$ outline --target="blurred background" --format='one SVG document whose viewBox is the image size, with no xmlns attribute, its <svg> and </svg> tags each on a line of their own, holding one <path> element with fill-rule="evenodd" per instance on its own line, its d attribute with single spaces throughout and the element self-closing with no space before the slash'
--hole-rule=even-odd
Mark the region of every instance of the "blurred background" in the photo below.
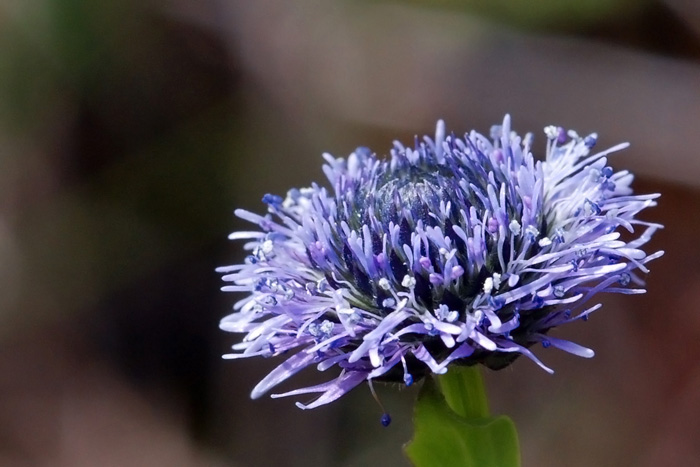
<svg viewBox="0 0 700 467">
<path fill-rule="evenodd" d="M 493 412 L 512 415 L 520 432 L 524 466 L 696 465 L 700 463 L 700 246 L 696 240 L 700 231 L 700 4 L 692 0 L 582 0 L 575 2 L 508 0 L 379 1 L 247 0 L 0 0 L 0 466 L 365 466 L 408 466 L 400 446 L 411 437 L 411 407 L 417 391 L 380 386 L 379 395 L 395 422 L 385 430 L 379 423 L 381 411 L 364 387 L 337 403 L 311 412 L 300 412 L 290 400 L 248 400 L 249 390 L 278 362 L 266 360 L 223 362 L 220 358 L 239 337 L 218 331 L 218 323 L 238 297 L 219 292 L 220 280 L 213 268 L 242 260 L 241 245 L 226 241 L 227 233 L 245 226 L 231 214 L 236 206 L 262 212 L 261 195 L 322 180 L 321 152 L 344 156 L 361 144 L 385 154 L 394 138 L 410 142 L 415 134 L 431 134 L 439 117 L 457 134 L 473 128 L 484 132 L 511 112 L 515 131 L 534 132 L 539 149 L 544 148 L 542 128 L 549 123 L 600 134 L 600 148 L 629 140 L 633 147 L 613 157 L 612 166 L 634 170 L 638 192 L 662 192 L 661 204 L 643 217 L 666 225 L 648 248 L 668 252 L 652 264 L 646 296 L 604 297 L 605 306 L 588 321 L 555 332 L 597 350 L 591 361 L 540 348 L 539 356 L 557 371 L 552 377 L 522 358 L 505 371 L 487 374 Z"/>
</svg>

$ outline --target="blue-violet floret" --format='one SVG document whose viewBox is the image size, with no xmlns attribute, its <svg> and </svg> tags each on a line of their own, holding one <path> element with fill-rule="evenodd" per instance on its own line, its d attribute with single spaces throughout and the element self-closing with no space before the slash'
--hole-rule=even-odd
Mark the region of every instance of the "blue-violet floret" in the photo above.
<svg viewBox="0 0 700 467">
<path fill-rule="evenodd" d="M 546 127 L 547 146 L 544 160 L 536 161 L 531 152 L 532 134 L 520 137 L 511 130 L 508 115 L 502 125 L 492 127 L 490 139 L 472 130 L 462 138 L 445 134 L 444 122 L 438 121 L 435 139 L 425 137 L 410 148 L 396 142 L 386 161 L 362 146 L 345 159 L 325 155 L 324 171 L 331 185 L 290 190 L 285 198 L 268 194 L 262 198 L 269 208 L 266 216 L 239 209 L 235 214 L 258 228 L 231 234 L 229 238 L 248 240 L 244 247 L 251 252 L 242 264 L 219 268 L 228 284 L 222 290 L 246 293 L 220 325 L 223 330 L 246 335 L 225 358 L 284 356 L 285 360 L 254 388 L 250 397 L 257 398 L 301 370 L 314 365 L 320 372 L 338 366 L 338 374 L 325 383 L 272 396 L 279 397 L 315 393 L 320 396 L 300 408 L 311 409 L 334 401 L 364 381 L 394 381 L 409 385 L 430 373 L 443 374 L 452 365 L 480 364 L 500 370 L 522 354 L 551 372 L 529 349 L 536 343 L 586 357 L 594 356 L 591 349 L 548 335 L 551 328 L 583 319 L 602 305 L 589 303 L 598 292 L 644 293 L 639 273 L 649 272 L 644 265 L 664 252 L 646 253 L 641 248 L 661 226 L 636 219 L 638 212 L 655 205 L 659 194 L 634 195 L 631 188 L 632 174 L 607 166 L 607 155 L 627 147 L 625 143 L 591 155 L 597 135 L 582 136 L 555 126 Z"/>
</svg>

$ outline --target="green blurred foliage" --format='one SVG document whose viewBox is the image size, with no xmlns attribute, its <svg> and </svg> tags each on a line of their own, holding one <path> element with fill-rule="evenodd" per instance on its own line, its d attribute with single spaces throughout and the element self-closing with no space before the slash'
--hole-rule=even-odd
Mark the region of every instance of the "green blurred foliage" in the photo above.
<svg viewBox="0 0 700 467">
<path fill-rule="evenodd" d="M 501 0 L 399 0 L 398 3 L 418 5 L 480 15 L 504 23 L 526 28 L 556 30 L 565 30 L 585 26 L 610 19 L 623 14 L 632 15 L 648 7 L 652 0 Z"/>
<path fill-rule="evenodd" d="M 22 4 L 18 3 L 4 16 L 0 30 L 0 106 L 3 110 L 4 123 L 15 130 L 32 131 L 51 111 L 65 92 L 73 96 L 91 96 L 101 85 L 101 81 L 109 76 L 113 70 L 120 49 L 117 36 L 130 34 L 127 18 L 139 17 L 128 13 L 132 3 L 107 1 L 93 2 L 78 0 L 44 0 Z"/>
<path fill-rule="evenodd" d="M 124 287 L 131 286 L 159 269 L 210 247 L 230 230 L 233 189 L 230 179 L 237 163 L 230 150 L 237 144 L 235 77 L 223 45 L 207 31 L 171 19 L 154 9 L 134 1 L 40 0 L 8 3 L 0 18 L 0 193 L 20 261 L 15 271 L 18 300 L 0 312 L 15 324 L 35 325 L 49 317 L 62 319 L 70 313 L 87 310 Z"/>
</svg>

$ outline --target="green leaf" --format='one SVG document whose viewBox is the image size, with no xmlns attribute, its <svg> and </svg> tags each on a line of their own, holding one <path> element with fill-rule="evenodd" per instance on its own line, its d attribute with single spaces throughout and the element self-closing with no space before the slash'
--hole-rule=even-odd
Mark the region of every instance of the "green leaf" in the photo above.
<svg viewBox="0 0 700 467">
<path fill-rule="evenodd" d="M 506 416 L 489 417 L 486 400 L 480 375 L 474 376 L 478 369 L 469 369 L 465 372 L 453 366 L 448 373 L 457 373 L 446 380 L 441 376 L 440 381 L 445 397 L 439 392 L 437 384 L 431 379 L 426 380 L 417 401 L 414 412 L 414 438 L 405 448 L 406 453 L 416 467 L 448 466 L 503 467 L 520 467 L 519 449 L 516 429 L 512 421 Z M 481 393 L 481 399 L 469 401 L 471 395 Z M 461 387 L 464 392 L 457 391 Z"/>
</svg>

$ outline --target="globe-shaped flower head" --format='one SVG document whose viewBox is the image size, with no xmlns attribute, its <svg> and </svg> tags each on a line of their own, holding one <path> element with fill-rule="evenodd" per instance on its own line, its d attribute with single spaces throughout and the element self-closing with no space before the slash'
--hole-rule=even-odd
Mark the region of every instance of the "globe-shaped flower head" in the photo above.
<svg viewBox="0 0 700 467">
<path fill-rule="evenodd" d="M 626 171 L 615 172 L 607 163 L 606 155 L 625 147 L 626 143 L 589 156 L 597 135 L 581 138 L 574 132 L 548 126 L 546 159 L 536 162 L 530 150 L 532 134 L 521 138 L 511 131 L 508 115 L 501 126 L 493 127 L 490 139 L 474 131 L 461 138 L 445 135 L 444 123 L 438 122 L 435 140 L 425 137 L 410 149 L 396 142 L 388 159 L 379 158 L 366 148 L 359 148 L 346 159 L 325 155 L 324 171 L 330 183 L 330 189 L 314 184 L 309 188 L 291 190 L 285 199 L 269 194 L 263 197 L 269 212 L 264 216 L 237 209 L 236 215 L 257 225 L 260 230 L 233 233 L 229 238 L 250 240 L 244 247 L 252 251 L 244 263 L 218 269 L 231 284 L 223 290 L 248 293 L 220 323 L 223 330 L 246 334 L 226 358 L 285 355 L 285 360 L 251 391 L 255 399 L 306 367 L 315 366 L 321 372 L 338 366 L 337 374 L 326 383 L 272 396 L 279 397 L 309 393 L 321 394 L 312 403 L 297 406 L 311 409 L 335 400 L 366 380 L 400 381 L 407 385 L 430 373 L 445 373 L 451 365 L 482 364 L 495 370 L 505 367 L 520 355 L 526 355 L 548 372 L 552 372 L 528 349 L 535 343 L 591 358 L 591 349 L 548 335 L 554 327 L 586 317 L 601 306 L 589 302 L 599 292 L 644 293 L 637 272 L 647 272 L 645 264 L 663 253 L 647 254 L 640 249 L 660 226 L 635 219 L 642 209 L 653 206 L 658 195 L 632 195 L 632 175 Z"/>
</svg>

